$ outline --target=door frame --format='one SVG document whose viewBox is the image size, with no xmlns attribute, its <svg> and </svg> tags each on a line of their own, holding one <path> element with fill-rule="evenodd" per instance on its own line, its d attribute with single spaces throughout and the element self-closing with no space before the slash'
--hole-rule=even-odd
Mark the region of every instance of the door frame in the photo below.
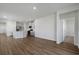
<svg viewBox="0 0 79 59">
<path fill-rule="evenodd" d="M 60 24 L 61 26 L 61 22 L 60 13 L 57 13 L 56 16 L 56 42 L 57 44 L 61 44 L 63 41 L 63 33 L 61 33 L 60 34 L 61 29 L 62 31 L 63 32 L 63 27 L 62 30 Z M 75 36 L 74 41 L 74 45 L 78 46 L 79 48 L 79 42 L 78 37 L 79 39 L 78 34 L 78 18 L 79 20 L 78 15 L 79 14 L 78 11 L 75 11 L 75 15 L 74 13 L 75 17 L 74 15 L 75 19 L 75 23 L 74 25 L 75 27 L 74 26 L 75 30 L 74 28 L 75 32 L 74 38 Z"/>
</svg>

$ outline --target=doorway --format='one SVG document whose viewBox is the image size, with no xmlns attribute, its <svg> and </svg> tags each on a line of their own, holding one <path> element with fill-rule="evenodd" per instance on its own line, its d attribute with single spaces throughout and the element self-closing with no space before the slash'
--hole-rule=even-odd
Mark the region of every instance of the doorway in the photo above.
<svg viewBox="0 0 79 59">
<path fill-rule="evenodd" d="M 75 45 L 72 46 L 78 46 L 79 48 L 79 44 L 78 37 L 79 39 L 78 34 L 79 36 L 78 29 L 79 29 L 78 26 L 78 21 L 79 23 L 78 18 L 78 11 L 76 9 L 75 11 L 63 13 L 62 14 L 58 13 L 57 14 L 57 22 L 56 20 L 57 24 L 56 22 L 57 26 L 56 30 L 57 28 L 56 34 L 57 32 L 57 36 L 56 39 L 57 37 L 56 43 L 59 44 L 63 43 L 65 39 L 65 37 L 67 38 L 68 37 L 68 39 L 72 39 L 72 43 Z M 69 31 L 69 28 L 67 28 L 62 24 L 66 22 L 66 21 L 62 19 L 72 18 L 70 17 L 74 17 L 73 20 L 74 18 L 74 22 L 73 26 L 70 26 L 74 28 L 73 30 L 74 32 L 74 36 L 69 37 L 71 36 L 67 37 L 69 36 L 65 36 L 68 35 L 65 33 L 67 33 L 64 29 L 64 28 L 68 29 L 69 33 L 70 32 L 72 31 Z M 69 42 L 68 40 L 67 42 Z M 65 23 L 65 25 L 66 25 L 66 24 Z M 72 30 L 72 29 L 71 28 L 71 30 Z M 72 34 L 71 33 L 71 35 L 72 35 Z M 67 39 L 66 38 L 66 40 L 67 40 Z M 74 43 L 73 42 L 74 40 Z"/>
<path fill-rule="evenodd" d="M 63 19 L 63 40 L 64 42 L 74 44 L 74 40 L 75 32 L 75 17 L 70 17 Z"/>
</svg>

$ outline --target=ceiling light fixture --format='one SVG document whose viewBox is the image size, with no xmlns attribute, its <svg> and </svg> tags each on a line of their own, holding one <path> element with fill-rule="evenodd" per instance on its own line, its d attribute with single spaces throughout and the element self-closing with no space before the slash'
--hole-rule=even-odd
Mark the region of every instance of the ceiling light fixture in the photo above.
<svg viewBox="0 0 79 59">
<path fill-rule="evenodd" d="M 34 6 L 33 9 L 34 10 L 36 10 L 38 8 Z"/>
<path fill-rule="evenodd" d="M 7 18 L 7 16 L 3 16 L 3 18 Z"/>
</svg>

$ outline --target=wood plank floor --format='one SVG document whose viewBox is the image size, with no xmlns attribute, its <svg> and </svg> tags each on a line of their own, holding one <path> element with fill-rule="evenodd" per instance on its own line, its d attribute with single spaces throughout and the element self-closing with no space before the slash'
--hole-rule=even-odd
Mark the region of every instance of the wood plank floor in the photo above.
<svg viewBox="0 0 79 59">
<path fill-rule="evenodd" d="M 66 36 L 64 40 L 64 42 L 68 42 L 69 43 L 74 44 L 74 36 Z"/>
<path fill-rule="evenodd" d="M 3 55 L 79 55 L 79 49 L 75 46 L 73 44 L 67 43 L 63 43 L 58 45 L 53 41 L 42 39 L 31 37 L 26 38 L 22 39 L 14 39 L 11 37 L 7 37 L 6 35 L 2 34 L 0 34 L 0 54 Z"/>
</svg>

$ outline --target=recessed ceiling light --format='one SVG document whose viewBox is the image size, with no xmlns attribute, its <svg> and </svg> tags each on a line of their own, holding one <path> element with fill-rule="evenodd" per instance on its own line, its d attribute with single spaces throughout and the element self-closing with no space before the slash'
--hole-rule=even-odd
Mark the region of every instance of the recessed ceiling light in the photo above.
<svg viewBox="0 0 79 59">
<path fill-rule="evenodd" d="M 36 10 L 38 8 L 34 6 L 33 9 L 34 10 Z"/>
<path fill-rule="evenodd" d="M 7 16 L 3 16 L 3 18 L 7 18 Z"/>
</svg>

